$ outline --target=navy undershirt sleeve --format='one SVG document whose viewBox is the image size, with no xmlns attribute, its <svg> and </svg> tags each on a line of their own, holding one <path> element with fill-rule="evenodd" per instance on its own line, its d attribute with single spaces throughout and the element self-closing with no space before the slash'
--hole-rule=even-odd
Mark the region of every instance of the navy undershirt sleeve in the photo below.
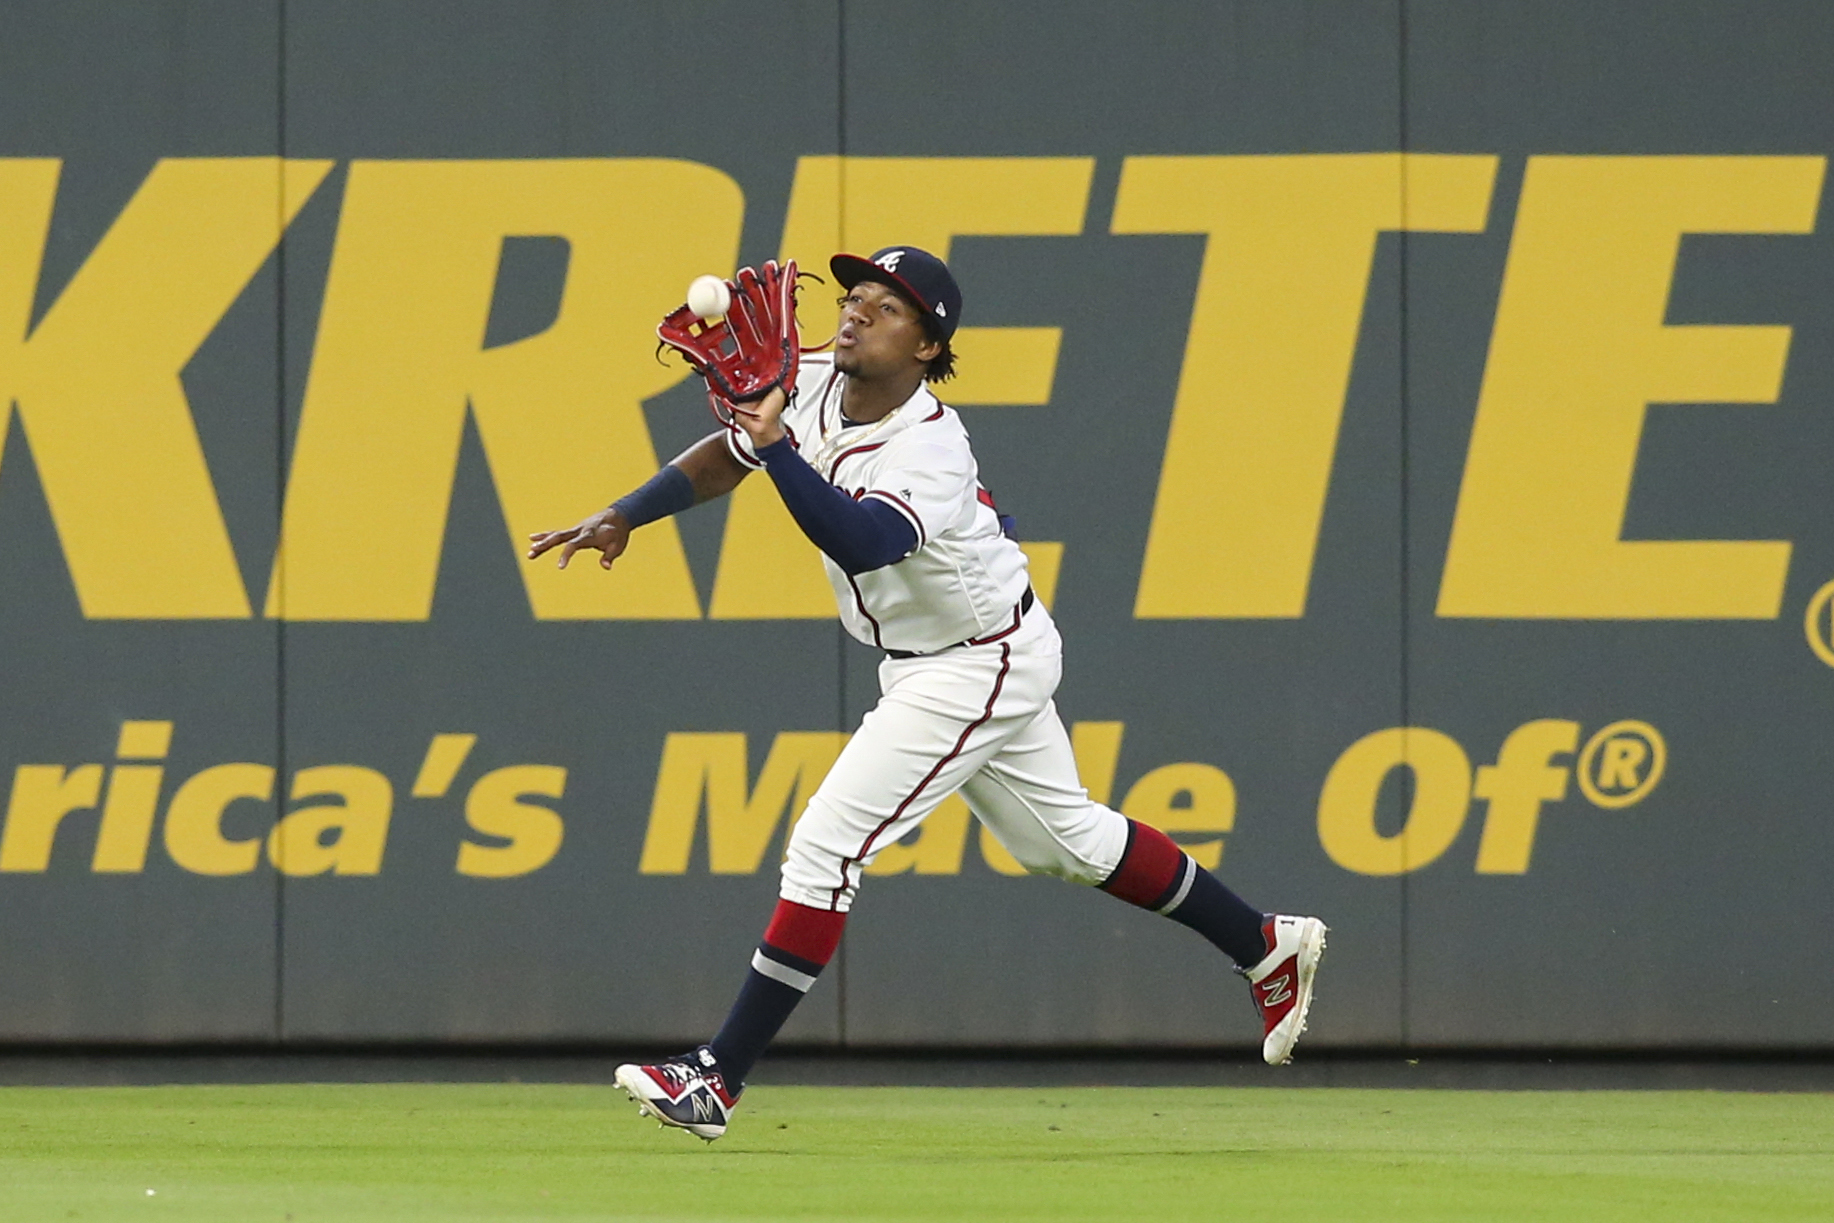
<svg viewBox="0 0 1834 1223">
<path fill-rule="evenodd" d="M 822 478 L 785 438 L 755 451 L 771 476 L 787 508 L 809 539 L 849 575 L 871 571 L 904 559 L 918 546 L 917 532 L 908 520 L 889 505 L 873 498 L 857 501 Z"/>
<path fill-rule="evenodd" d="M 643 486 L 614 502 L 610 508 L 621 513 L 633 528 L 670 516 L 692 507 L 695 503 L 695 495 L 691 480 L 681 469 L 671 464 L 665 466 Z"/>
</svg>

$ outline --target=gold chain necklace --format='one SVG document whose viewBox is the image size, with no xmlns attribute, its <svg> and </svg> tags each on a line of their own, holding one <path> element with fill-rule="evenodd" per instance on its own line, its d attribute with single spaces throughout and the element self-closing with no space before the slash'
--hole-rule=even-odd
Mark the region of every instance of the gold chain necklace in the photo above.
<svg viewBox="0 0 1834 1223">
<path fill-rule="evenodd" d="M 917 396 L 914 391 L 912 397 L 877 421 L 865 426 L 847 424 L 841 411 L 837 406 L 837 420 L 841 422 L 834 433 L 824 438 L 809 461 L 816 470 L 824 473 L 824 478 L 831 478 L 831 473 L 826 473 L 825 468 L 841 451 L 850 449 L 871 436 L 900 416 L 904 409 Z"/>
</svg>

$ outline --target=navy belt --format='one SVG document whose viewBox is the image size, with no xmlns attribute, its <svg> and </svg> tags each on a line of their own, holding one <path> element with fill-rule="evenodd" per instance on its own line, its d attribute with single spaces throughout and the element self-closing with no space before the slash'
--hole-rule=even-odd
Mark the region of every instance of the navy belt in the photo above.
<svg viewBox="0 0 1834 1223">
<path fill-rule="evenodd" d="M 903 660 L 926 656 L 961 647 L 988 644 L 999 640 L 1017 631 L 1024 615 L 1029 612 L 1035 601 L 1034 591 L 1029 585 L 1015 606 L 1012 623 L 1000 631 L 984 636 L 972 638 L 932 651 L 913 651 L 888 649 L 884 652 L 890 658 Z"/>
</svg>

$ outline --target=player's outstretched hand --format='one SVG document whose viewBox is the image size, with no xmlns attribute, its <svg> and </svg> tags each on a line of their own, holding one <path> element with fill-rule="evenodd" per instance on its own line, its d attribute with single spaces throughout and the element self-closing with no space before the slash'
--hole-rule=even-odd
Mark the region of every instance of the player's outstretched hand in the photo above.
<svg viewBox="0 0 1834 1223">
<path fill-rule="evenodd" d="M 558 546 L 562 549 L 557 567 L 565 569 L 574 553 L 584 548 L 598 549 L 601 553 L 600 566 L 608 570 L 627 547 L 631 528 L 621 513 L 613 509 L 607 509 L 591 515 L 575 526 L 555 531 L 531 533 L 527 558 L 532 560 Z"/>
</svg>

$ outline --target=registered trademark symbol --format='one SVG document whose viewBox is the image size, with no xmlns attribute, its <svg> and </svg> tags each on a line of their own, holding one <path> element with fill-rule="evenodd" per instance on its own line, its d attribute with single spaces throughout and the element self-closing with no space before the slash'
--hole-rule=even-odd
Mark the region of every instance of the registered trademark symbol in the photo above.
<svg viewBox="0 0 1834 1223">
<path fill-rule="evenodd" d="M 1610 809 L 1624 808 L 1641 801 L 1656 787 L 1665 772 L 1667 751 L 1664 739 L 1653 726 L 1639 720 L 1622 720 L 1608 725 L 1591 736 L 1581 752 L 1576 769 L 1578 783 L 1585 796 L 1598 807 Z"/>
<path fill-rule="evenodd" d="M 1821 587 L 1809 601 L 1804 618 L 1804 630 L 1809 646 L 1819 659 L 1829 666 L 1834 668 L 1834 580 Z"/>
</svg>

